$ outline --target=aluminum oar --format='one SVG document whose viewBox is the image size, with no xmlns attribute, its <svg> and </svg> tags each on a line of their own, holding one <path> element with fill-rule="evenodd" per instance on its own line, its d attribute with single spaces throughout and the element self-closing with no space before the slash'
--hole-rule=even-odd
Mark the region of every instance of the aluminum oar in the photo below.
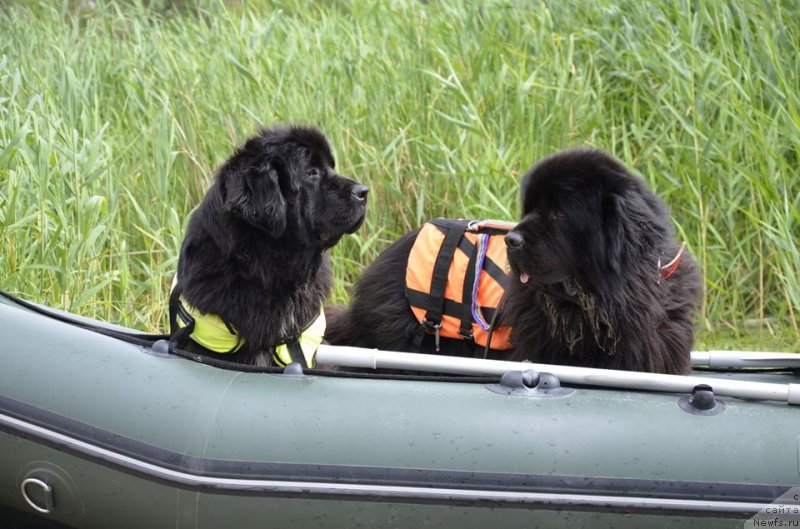
<svg viewBox="0 0 800 529">
<path fill-rule="evenodd" d="M 800 369 L 800 354 L 792 353 L 764 352 L 736 351 L 715 351 L 693 352 L 691 358 L 693 367 L 705 367 L 713 369 L 771 368 Z"/>
<path fill-rule="evenodd" d="M 509 371 L 531 370 L 555 374 L 562 382 L 605 387 L 681 393 L 690 393 L 695 386 L 703 384 L 711 386 L 716 395 L 737 397 L 746 399 L 779 401 L 791 404 L 800 404 L 800 384 L 783 384 L 746 381 L 724 378 L 673 375 L 555 365 L 455 357 L 386 351 L 354 347 L 321 345 L 317 352 L 317 363 L 322 364 L 359 368 L 409 370 L 466 375 L 500 376 Z"/>
</svg>

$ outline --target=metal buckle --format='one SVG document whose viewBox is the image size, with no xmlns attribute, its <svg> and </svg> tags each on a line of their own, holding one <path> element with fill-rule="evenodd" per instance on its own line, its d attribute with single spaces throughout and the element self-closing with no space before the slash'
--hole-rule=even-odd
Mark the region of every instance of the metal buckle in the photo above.
<svg viewBox="0 0 800 529">
<path fill-rule="evenodd" d="M 474 341 L 474 334 L 472 329 L 471 328 L 467 329 L 459 328 L 458 331 L 459 336 L 466 340 Z"/>
<path fill-rule="evenodd" d="M 430 322 L 426 319 L 422 323 L 425 327 L 426 333 L 430 334 L 434 334 L 435 348 L 435 352 L 439 353 L 440 349 L 440 330 L 442 326 L 442 322 L 441 321 L 437 324 Z"/>
</svg>

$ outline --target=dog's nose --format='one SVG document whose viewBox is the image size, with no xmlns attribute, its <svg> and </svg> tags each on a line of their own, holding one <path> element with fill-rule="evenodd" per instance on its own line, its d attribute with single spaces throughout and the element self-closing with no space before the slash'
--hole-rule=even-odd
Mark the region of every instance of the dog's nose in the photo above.
<svg viewBox="0 0 800 529">
<path fill-rule="evenodd" d="M 504 240 L 506 244 L 509 248 L 519 248 L 523 244 L 524 240 L 523 236 L 519 232 L 515 231 L 510 231 L 505 235 Z"/>
<path fill-rule="evenodd" d="M 354 186 L 352 191 L 352 195 L 360 201 L 365 201 L 367 197 L 369 190 L 367 186 L 360 184 Z"/>
</svg>

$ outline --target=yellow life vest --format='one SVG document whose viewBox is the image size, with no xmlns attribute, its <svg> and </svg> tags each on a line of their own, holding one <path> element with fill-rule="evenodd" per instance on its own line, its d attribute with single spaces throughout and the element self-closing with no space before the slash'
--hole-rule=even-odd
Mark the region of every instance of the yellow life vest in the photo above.
<svg viewBox="0 0 800 529">
<path fill-rule="evenodd" d="M 511 326 L 493 326 L 508 279 L 508 266 L 504 236 L 516 224 L 499 221 L 474 221 L 443 219 L 435 219 L 422 227 L 410 252 L 406 272 L 406 296 L 412 311 L 426 333 L 448 338 L 472 340 L 479 346 L 496 350 L 507 350 L 511 348 L 510 338 Z"/>
<path fill-rule="evenodd" d="M 220 354 L 232 354 L 237 352 L 245 345 L 245 341 L 238 333 L 237 329 L 231 324 L 223 320 L 216 314 L 203 313 L 186 302 L 183 297 L 179 296 L 175 307 L 170 307 L 171 319 L 174 323 L 172 333 L 189 326 L 193 326 L 188 337 L 205 348 Z M 314 368 L 316 351 L 322 342 L 326 327 L 326 321 L 323 308 L 320 306 L 320 314 L 301 332 L 300 336 L 285 343 L 275 345 L 272 360 L 277 365 L 283 367 L 297 360 L 298 353 L 301 353 L 307 367 Z M 173 290 L 177 282 L 177 277 L 173 282 Z"/>
</svg>

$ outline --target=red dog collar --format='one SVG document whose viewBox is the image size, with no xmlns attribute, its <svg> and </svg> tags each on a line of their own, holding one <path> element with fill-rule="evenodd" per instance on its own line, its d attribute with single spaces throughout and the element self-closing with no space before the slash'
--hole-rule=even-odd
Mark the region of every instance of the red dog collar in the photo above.
<svg viewBox="0 0 800 529">
<path fill-rule="evenodd" d="M 680 247 L 675 257 L 668 263 L 662 266 L 660 256 L 658 262 L 658 266 L 661 277 L 665 280 L 669 278 L 673 274 L 680 264 L 685 251 L 686 242 L 683 242 Z"/>
</svg>

